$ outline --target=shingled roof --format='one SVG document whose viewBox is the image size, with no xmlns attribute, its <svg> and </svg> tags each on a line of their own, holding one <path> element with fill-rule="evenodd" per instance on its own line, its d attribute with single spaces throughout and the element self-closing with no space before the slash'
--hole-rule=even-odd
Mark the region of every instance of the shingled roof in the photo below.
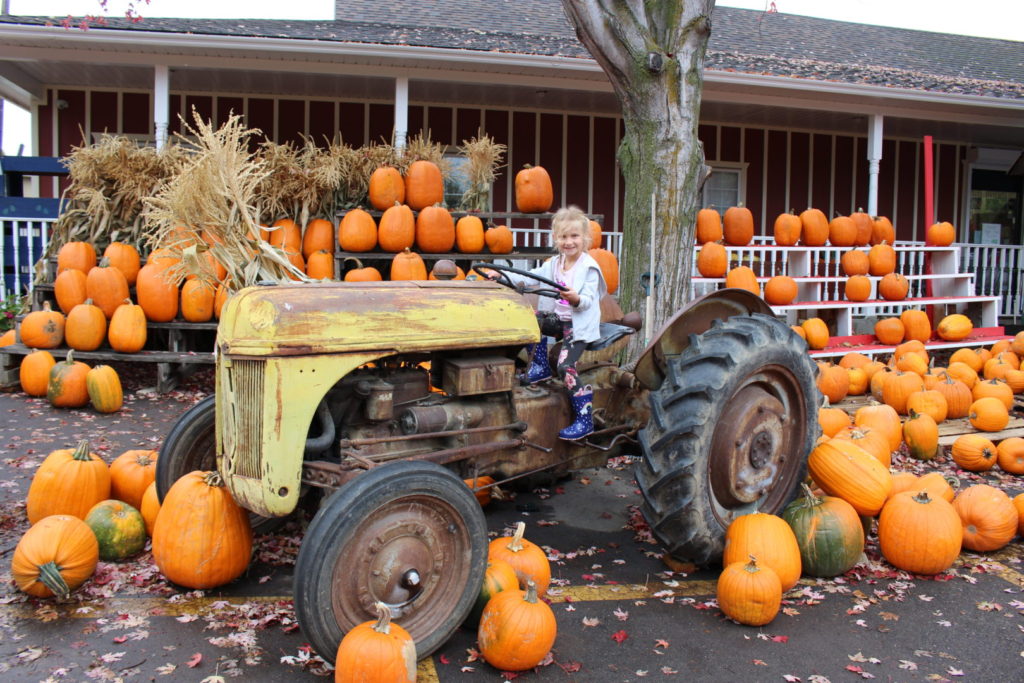
<svg viewBox="0 0 1024 683">
<path fill-rule="evenodd" d="M 715 8 L 706 64 L 708 71 L 724 71 L 876 85 L 930 91 L 1024 99 L 1024 42 L 989 39 L 853 23 L 719 6 Z M 590 59 L 562 11 L 561 0 L 401 0 L 337 0 L 335 21 L 213 20 L 148 18 L 137 24 L 118 19 L 108 20 L 106 28 L 178 33 L 285 38 L 371 44 L 391 44 Z M 3 16 L 0 23 L 40 24 L 59 21 L 53 18 Z"/>
</svg>

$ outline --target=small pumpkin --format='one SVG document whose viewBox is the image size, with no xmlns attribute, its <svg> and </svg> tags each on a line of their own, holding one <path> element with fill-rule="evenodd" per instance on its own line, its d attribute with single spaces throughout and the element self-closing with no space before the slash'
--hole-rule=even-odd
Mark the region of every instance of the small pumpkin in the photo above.
<svg viewBox="0 0 1024 683">
<path fill-rule="evenodd" d="M 110 497 L 110 475 L 108 466 L 98 455 L 90 452 L 88 442 L 82 439 L 74 449 L 59 449 L 51 452 L 39 467 L 34 475 L 27 495 L 26 510 L 29 522 L 33 524 L 50 515 L 69 514 L 82 520 L 95 503 Z"/>
<path fill-rule="evenodd" d="M 506 225 L 499 225 L 488 228 L 485 232 L 485 242 L 490 252 L 494 254 L 505 254 L 512 253 L 514 245 L 514 240 L 512 232 Z"/>
<path fill-rule="evenodd" d="M 185 282 L 180 291 L 180 309 L 182 317 L 188 322 L 207 322 L 213 318 L 214 302 L 216 290 L 211 284 L 199 279 L 193 279 Z"/>
<path fill-rule="evenodd" d="M 334 278 L 334 268 L 335 262 L 333 253 L 326 250 L 319 250 L 309 255 L 306 264 L 306 273 L 311 279 L 318 280 L 330 280 Z"/>
<path fill-rule="evenodd" d="M 86 299 L 83 303 L 76 305 L 67 316 L 65 328 L 65 342 L 71 348 L 78 351 L 93 351 L 101 346 L 107 335 L 107 319 L 101 309 L 93 303 L 91 299 Z"/>
<path fill-rule="evenodd" d="M 412 636 L 399 625 L 391 622 L 391 609 L 379 600 L 374 606 L 378 619 L 361 623 L 347 632 L 340 642 L 335 659 L 335 683 L 367 683 L 371 681 L 394 683 L 415 683 L 417 671 L 416 647 Z"/>
<path fill-rule="evenodd" d="M 165 269 L 154 263 L 149 263 L 140 269 L 136 285 L 137 302 L 142 307 L 147 319 L 152 322 L 169 322 L 177 316 L 179 304 L 179 298 L 177 285 L 165 279 Z"/>
<path fill-rule="evenodd" d="M 874 516 L 881 510 L 892 487 L 892 479 L 887 469 L 872 455 L 851 441 L 833 439 L 815 446 L 808 459 L 808 467 L 810 475 L 826 494 L 842 498 L 852 505 L 859 515 Z"/>
<path fill-rule="evenodd" d="M 840 264 L 844 274 L 848 276 L 865 275 L 869 272 L 869 261 L 867 253 L 860 249 L 854 248 L 843 253 L 840 260 Z"/>
<path fill-rule="evenodd" d="M 810 349 L 823 349 L 827 347 L 830 339 L 828 327 L 824 321 L 819 318 L 811 318 L 802 322 L 801 325 L 806 335 L 807 344 Z"/>
<path fill-rule="evenodd" d="M 143 506 L 143 497 L 150 484 L 155 481 L 158 454 L 157 450 L 137 449 L 126 450 L 110 464 L 111 488 L 111 497 L 125 502 L 135 508 L 141 510 Z"/>
<path fill-rule="evenodd" d="M 375 268 L 371 266 L 364 267 L 361 261 L 350 257 L 345 259 L 346 265 L 351 261 L 354 265 L 345 274 L 343 279 L 347 282 L 359 282 L 382 281 L 382 277 L 379 271 Z"/>
<path fill-rule="evenodd" d="M 464 483 L 472 490 L 479 504 L 484 507 L 490 503 L 492 499 L 492 493 L 496 487 L 494 487 L 495 481 L 493 477 L 487 476 L 479 476 L 474 478 L 464 479 Z"/>
<path fill-rule="evenodd" d="M 869 244 L 874 245 L 884 242 L 891 244 L 895 244 L 895 230 L 889 218 L 884 216 L 876 216 L 873 221 L 871 238 Z"/>
<path fill-rule="evenodd" d="M 103 312 L 108 321 L 118 306 L 129 296 L 129 287 L 126 277 L 119 269 L 112 267 L 108 259 L 104 258 L 97 266 L 90 270 L 87 275 L 86 288 L 87 297 L 92 300 Z"/>
<path fill-rule="evenodd" d="M 1011 437 L 1001 440 L 997 447 L 997 462 L 1000 468 L 1007 473 L 1020 475 L 1024 473 L 1024 438 L 1018 437 Z"/>
<path fill-rule="evenodd" d="M 153 557 L 159 569 L 170 581 L 189 588 L 208 589 L 228 583 L 242 574 L 248 566 L 252 549 L 252 531 L 247 513 L 234 501 L 218 473 L 194 471 L 177 480 L 165 495 L 153 532 Z"/>
<path fill-rule="evenodd" d="M 891 464 L 891 457 L 892 449 L 889 443 L 888 435 L 883 431 L 861 426 L 852 426 L 839 431 L 834 438 L 848 440 L 854 443 L 873 456 L 887 469 Z"/>
<path fill-rule="evenodd" d="M 149 484 L 146 489 L 141 501 L 140 510 L 145 522 L 147 535 L 152 536 L 153 531 L 160 507 L 160 503 L 155 480 Z"/>
<path fill-rule="evenodd" d="M 1009 421 L 1009 413 L 1004 403 L 995 397 L 985 397 L 976 400 L 972 403 L 967 416 L 971 424 L 978 430 L 989 432 L 995 432 L 1004 429 Z"/>
<path fill-rule="evenodd" d="M 53 311 L 49 301 L 44 301 L 42 309 L 30 312 L 22 320 L 19 327 L 19 335 L 22 344 L 30 348 L 41 349 L 50 349 L 60 347 L 64 340 L 66 318 L 61 312 Z"/>
<path fill-rule="evenodd" d="M 721 216 L 715 208 L 706 207 L 697 212 L 695 234 L 696 244 L 702 245 L 708 242 L 717 242 L 723 239 L 724 235 Z"/>
<path fill-rule="evenodd" d="M 724 277 L 728 269 L 728 254 L 725 246 L 717 242 L 707 242 L 700 247 L 697 257 L 697 267 L 698 271 L 702 277 L 717 278 Z"/>
<path fill-rule="evenodd" d="M 285 252 L 301 253 L 301 247 L 302 239 L 300 226 L 290 218 L 282 218 L 275 221 L 272 225 L 268 240 L 271 245 L 279 248 Z"/>
<path fill-rule="evenodd" d="M 108 260 L 111 266 L 116 268 L 123 273 L 129 286 L 134 286 L 141 266 L 141 260 L 138 250 L 130 244 L 115 241 L 110 243 L 104 251 L 103 257 Z"/>
<path fill-rule="evenodd" d="M 869 274 L 873 276 L 885 276 L 894 273 L 897 263 L 896 253 L 893 247 L 889 243 L 883 243 L 872 246 L 868 253 Z"/>
<path fill-rule="evenodd" d="M 427 280 L 428 276 L 425 264 L 420 255 L 406 248 L 403 252 L 396 254 L 393 258 L 390 271 L 390 280 L 394 281 L 405 280 Z"/>
<path fill-rule="evenodd" d="M 96 251 L 92 244 L 82 241 L 69 241 L 59 248 L 57 259 L 57 274 L 69 269 L 75 269 L 87 274 L 97 263 Z"/>
<path fill-rule="evenodd" d="M 944 247 L 949 246 L 954 242 L 956 234 L 954 226 L 948 222 L 944 221 L 934 223 L 926 229 L 925 242 L 927 245 Z"/>
<path fill-rule="evenodd" d="M 892 301 L 896 301 L 905 299 L 909 291 L 909 282 L 904 276 L 898 273 L 887 273 L 879 282 L 878 289 L 880 296 L 884 299 Z"/>
<path fill-rule="evenodd" d="M 834 246 L 839 247 L 848 247 L 852 246 L 856 243 L 857 233 L 857 227 L 853 220 L 847 216 L 838 216 L 829 221 L 829 243 Z"/>
<path fill-rule="evenodd" d="M 613 252 L 599 248 L 593 248 L 588 250 L 588 254 L 597 262 L 605 282 L 608 294 L 613 294 L 619 289 L 619 263 L 617 257 Z"/>
<path fill-rule="evenodd" d="M 972 389 L 972 396 L 974 400 L 985 397 L 993 397 L 998 399 L 1004 403 L 1008 410 L 1012 409 L 1014 404 L 1014 394 L 1008 383 L 1003 380 L 995 378 L 977 382 Z"/>
<path fill-rule="evenodd" d="M 998 550 L 1006 546 L 1016 534 L 1019 520 L 1015 507 L 1007 494 L 998 488 L 985 484 L 975 484 L 959 492 L 951 505 L 962 521 L 963 535 L 963 546 L 971 551 L 984 552 Z"/>
<path fill-rule="evenodd" d="M 924 390 L 923 379 L 917 373 L 899 371 L 890 376 L 883 386 L 883 400 L 901 415 L 907 415 L 907 402 L 911 394 Z"/>
<path fill-rule="evenodd" d="M 754 221 L 752 212 L 744 206 L 733 206 L 726 210 L 723 220 L 723 237 L 726 244 L 737 246 L 746 246 L 752 241 L 754 233 Z"/>
<path fill-rule="evenodd" d="M 1024 492 L 1014 497 L 1013 503 L 1017 511 L 1019 520 L 1018 523 L 1018 535 L 1024 536 Z"/>
<path fill-rule="evenodd" d="M 603 232 L 600 224 L 593 220 L 589 220 L 590 244 L 590 248 L 603 248 Z"/>
<path fill-rule="evenodd" d="M 757 557 L 763 566 L 769 567 L 774 570 L 780 581 L 782 592 L 787 591 L 797 583 L 801 574 L 801 552 L 792 528 L 779 516 L 758 512 L 737 516 L 726 529 L 722 562 L 725 567 L 752 555 Z"/>
<path fill-rule="evenodd" d="M 866 301 L 870 297 L 872 289 L 872 284 L 870 279 L 864 275 L 856 275 L 849 278 L 846 282 L 844 288 L 845 297 L 850 301 L 857 302 Z"/>
<path fill-rule="evenodd" d="M 750 556 L 747 562 L 735 562 L 727 566 L 720 575 L 716 587 L 716 595 L 719 606 L 725 615 L 742 624 L 753 626 L 761 626 L 773 621 L 781 606 L 782 592 L 781 584 L 777 575 L 770 567 L 765 566 L 754 556 Z"/>
<path fill-rule="evenodd" d="M 998 451 L 992 441 L 980 434 L 964 434 L 957 437 L 951 447 L 951 457 L 958 467 L 968 471 L 979 472 L 990 470 L 996 463 Z"/>
<path fill-rule="evenodd" d="M 45 517 L 31 527 L 21 538 L 14 551 L 11 568 L 11 576 L 18 588 L 29 595 L 40 598 L 57 597 L 65 600 L 72 591 L 83 583 L 94 573 L 99 557 L 98 543 L 94 535 L 83 521 L 76 516 L 56 514 Z"/>
<path fill-rule="evenodd" d="M 973 330 L 973 324 L 969 318 L 962 314 L 951 314 L 943 318 L 936 327 L 936 331 L 939 337 L 947 341 L 959 341 L 964 339 L 970 335 Z"/>
<path fill-rule="evenodd" d="M 109 366 L 101 364 L 89 369 L 85 377 L 87 393 L 93 408 L 98 412 L 107 414 L 119 411 L 123 404 L 123 393 L 120 379 L 116 371 Z"/>
<path fill-rule="evenodd" d="M 875 335 L 881 343 L 889 345 L 895 345 L 902 342 L 905 336 L 905 327 L 899 318 L 890 317 L 878 320 L 875 324 L 874 329 Z"/>
<path fill-rule="evenodd" d="M 539 165 L 533 166 L 527 164 L 516 173 L 514 186 L 515 200 L 518 211 L 524 213 L 537 213 L 549 211 L 553 203 L 553 189 L 550 176 L 545 168 Z"/>
<path fill-rule="evenodd" d="M 798 293 L 798 287 L 796 281 L 791 277 L 783 275 L 772 276 L 765 284 L 764 289 L 764 297 L 767 302 L 772 305 L 788 305 L 795 301 Z"/>
<path fill-rule="evenodd" d="M 390 166 L 381 166 L 374 170 L 370 177 L 368 185 L 368 198 L 371 205 L 374 209 L 382 211 L 398 203 L 405 203 L 405 182 L 399 170 Z"/>
<path fill-rule="evenodd" d="M 51 368 L 47 388 L 47 400 L 55 407 L 63 407 L 76 408 L 88 404 L 89 398 L 86 380 L 86 376 L 90 369 L 88 365 L 82 362 L 73 360 L 74 350 L 70 348 L 64 361 L 58 362 Z"/>
<path fill-rule="evenodd" d="M 456 233 L 456 247 L 459 252 L 466 253 L 478 253 L 482 252 L 486 244 L 484 236 L 484 226 L 482 221 L 478 216 L 472 215 L 464 215 L 456 223 L 455 229 Z"/>
<path fill-rule="evenodd" d="M 58 274 L 54 281 L 54 293 L 59 308 L 66 316 L 75 306 L 84 302 L 88 297 L 86 291 L 87 279 L 85 273 L 77 269 L 68 269 Z"/>
<path fill-rule="evenodd" d="M 827 218 L 821 210 L 814 208 L 809 208 L 800 213 L 801 225 L 802 225 L 801 234 L 801 243 L 807 246 L 823 246 L 827 243 L 829 236 L 829 223 Z"/>
<path fill-rule="evenodd" d="M 525 523 L 518 521 L 514 534 L 510 537 L 506 536 L 497 538 L 490 541 L 488 554 L 489 561 L 499 560 L 506 562 L 512 566 L 520 582 L 520 586 L 525 586 L 528 580 L 534 582 L 539 596 L 545 595 L 550 582 L 551 575 L 550 564 L 544 551 L 537 545 L 524 538 L 525 528 Z"/>
<path fill-rule="evenodd" d="M 322 218 L 314 218 L 309 221 L 305 227 L 302 238 L 301 251 L 304 258 L 308 259 L 310 255 L 322 250 L 327 251 L 333 251 L 335 240 L 335 227 L 332 221 Z"/>
<path fill-rule="evenodd" d="M 342 251 L 353 252 L 365 252 L 373 250 L 378 244 L 378 228 L 374 219 L 366 210 L 354 208 L 346 212 L 340 222 L 338 229 L 338 244 Z M 382 245 L 385 251 L 392 251 L 392 248 L 386 248 Z"/>
<path fill-rule="evenodd" d="M 479 626 L 480 619 L 484 609 L 491 598 L 495 595 L 506 590 L 518 590 L 518 579 L 513 568 L 506 562 L 497 560 L 487 561 L 484 578 L 481 589 L 473 608 L 467 618 L 465 623 L 474 626 Z"/>
<path fill-rule="evenodd" d="M 800 551 L 802 572 L 813 576 L 832 577 L 844 573 L 855 565 L 863 552 L 865 540 L 863 528 L 856 512 L 847 502 L 837 497 L 825 496 L 816 496 L 806 484 L 802 484 L 803 496 L 792 502 L 783 510 L 782 517 L 792 529 Z"/>
<path fill-rule="evenodd" d="M 405 189 L 405 202 L 413 210 L 418 211 L 426 207 L 443 202 L 444 198 L 444 185 L 441 170 L 436 164 L 428 160 L 422 160 L 413 161 L 406 170 L 404 179 Z"/>
<path fill-rule="evenodd" d="M 928 316 L 924 311 L 915 309 L 907 309 L 901 313 L 900 318 L 905 328 L 905 338 L 909 340 L 917 340 L 921 342 L 927 342 L 930 338 L 932 333 L 931 326 Z"/>
<path fill-rule="evenodd" d="M 860 396 L 865 394 L 867 390 L 870 379 L 865 368 L 847 368 L 849 386 L 847 396 Z"/>
<path fill-rule="evenodd" d="M 938 427 L 935 420 L 929 415 L 924 413 L 918 413 L 910 408 L 908 418 L 904 424 L 904 440 L 908 447 L 911 456 L 919 460 L 933 460 L 938 451 Z"/>
<path fill-rule="evenodd" d="M 869 244 L 872 236 L 874 222 L 871 216 L 864 211 L 863 208 L 858 208 L 858 210 L 850 214 L 850 219 L 854 222 L 856 229 L 855 245 L 860 246 L 865 246 Z"/>
<path fill-rule="evenodd" d="M 830 407 L 830 401 L 826 398 L 822 406 L 818 411 L 818 419 L 823 435 L 831 438 L 840 431 L 853 424 L 852 419 L 847 412 L 839 408 Z"/>
<path fill-rule="evenodd" d="M 23 357 L 19 369 L 19 381 L 23 391 L 30 396 L 42 397 L 46 395 L 50 371 L 56 362 L 52 355 L 47 351 L 41 350 L 36 350 Z"/>
<path fill-rule="evenodd" d="M 971 390 L 965 383 L 952 377 L 947 373 L 933 386 L 933 390 L 943 395 L 946 401 L 947 409 L 947 418 L 954 419 L 966 417 L 969 411 L 973 398 Z"/>
<path fill-rule="evenodd" d="M 849 389 L 849 375 L 845 368 L 838 366 L 830 365 L 819 373 L 816 383 L 819 390 L 832 403 L 838 403 L 846 397 Z"/>
<path fill-rule="evenodd" d="M 931 417 L 937 425 L 941 423 L 946 419 L 948 412 L 948 404 L 943 393 L 933 389 L 912 393 L 907 400 L 908 413 L 913 412 L 925 414 Z"/>
<path fill-rule="evenodd" d="M 377 241 L 381 249 L 386 252 L 397 253 L 413 246 L 415 239 L 415 221 L 412 211 L 409 206 L 402 204 L 397 204 L 384 211 L 380 219 L 377 231 Z"/>
<path fill-rule="evenodd" d="M 934 498 L 926 491 L 912 492 L 908 491 L 894 496 L 881 511 L 878 528 L 880 550 L 887 561 L 897 568 L 917 574 L 928 575 L 938 574 L 950 568 L 961 551 L 962 533 L 958 516 L 951 504 L 941 498 Z"/>
<path fill-rule="evenodd" d="M 970 391 L 979 380 L 978 373 L 965 363 L 957 361 L 958 362 L 951 362 L 947 368 L 946 374 L 952 378 L 961 382 L 967 386 Z"/>
<path fill-rule="evenodd" d="M 106 561 L 121 561 L 136 554 L 144 548 L 147 538 L 145 522 L 138 510 L 124 502 L 119 500 L 108 499 L 98 503 L 89 511 L 84 520 L 96 537 L 98 542 L 100 559 Z"/>
<path fill-rule="evenodd" d="M 984 363 L 975 350 L 969 347 L 963 347 L 953 352 L 949 359 L 949 363 L 960 362 L 964 363 L 977 373 L 982 371 Z"/>
<path fill-rule="evenodd" d="M 121 353 L 136 353 L 144 347 L 147 339 L 147 325 L 145 313 L 141 306 L 136 305 L 126 298 L 122 304 L 115 311 L 109 323 L 108 336 L 108 343 L 112 349 Z"/>
<path fill-rule="evenodd" d="M 478 630 L 478 643 L 484 659 L 495 668 L 505 671 L 523 671 L 534 668 L 548 655 L 557 635 L 557 624 L 551 608 L 540 599 L 534 581 L 527 581 L 526 590 L 505 590 L 494 596 L 488 603 L 482 613 Z"/>
<path fill-rule="evenodd" d="M 802 223 L 799 217 L 792 210 L 788 213 L 779 214 L 775 220 L 773 226 L 773 233 L 775 244 L 782 246 L 791 246 L 796 245 L 799 240 L 801 235 Z"/>
</svg>

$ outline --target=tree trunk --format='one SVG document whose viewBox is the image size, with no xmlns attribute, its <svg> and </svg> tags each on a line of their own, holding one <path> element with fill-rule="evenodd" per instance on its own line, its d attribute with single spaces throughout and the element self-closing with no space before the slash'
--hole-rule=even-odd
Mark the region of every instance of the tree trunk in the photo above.
<svg viewBox="0 0 1024 683">
<path fill-rule="evenodd" d="M 695 224 L 700 189 L 709 172 L 697 134 L 705 52 L 710 30 L 714 0 L 563 0 L 563 6 L 581 41 L 605 71 L 621 104 L 625 133 L 617 154 L 625 186 L 620 302 L 624 311 L 636 310 L 645 316 L 645 332 L 630 350 L 635 356 L 647 334 L 652 335 L 689 299 Z M 654 292 L 653 319 L 649 319 L 640 275 L 652 271 L 658 276 Z M 653 267 L 651 261 L 652 224 L 654 248 Z"/>
</svg>

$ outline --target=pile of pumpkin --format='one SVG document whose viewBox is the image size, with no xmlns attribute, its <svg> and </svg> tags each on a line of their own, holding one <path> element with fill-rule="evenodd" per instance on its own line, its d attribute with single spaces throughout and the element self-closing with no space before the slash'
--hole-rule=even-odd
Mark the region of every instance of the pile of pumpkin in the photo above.
<svg viewBox="0 0 1024 683">
<path fill-rule="evenodd" d="M 248 566 L 252 548 L 252 533 L 247 513 L 237 505 L 215 472 L 193 472 L 175 482 L 160 504 L 155 483 L 157 452 L 150 450 L 128 450 L 109 465 L 82 440 L 75 449 L 61 449 L 51 452 L 35 472 L 27 497 L 27 515 L 31 526 L 16 546 L 12 561 L 12 576 L 17 586 L 30 595 L 41 598 L 66 597 L 93 574 L 99 561 L 122 561 L 142 552 L 150 535 L 154 561 L 163 575 L 172 582 L 189 588 L 206 589 L 224 584 L 240 576 Z"/>
<path fill-rule="evenodd" d="M 880 344 L 895 346 L 911 341 L 922 345 L 935 337 L 944 341 L 962 341 L 971 335 L 974 330 L 973 323 L 970 318 L 962 314 L 950 314 L 942 318 L 936 326 L 933 334 L 931 322 L 926 313 L 919 309 L 906 309 L 897 317 L 890 317 L 879 319 L 874 326 L 875 337 Z M 818 350 L 827 348 L 832 340 L 827 323 L 819 318 L 813 316 L 790 328 L 806 341 L 809 349 Z"/>
<path fill-rule="evenodd" d="M 894 567 L 914 574 L 935 575 L 950 568 L 964 548 L 977 552 L 995 551 L 1007 545 L 1016 535 L 1024 535 L 1024 492 L 1011 499 L 1004 491 L 984 483 L 956 490 L 938 470 L 919 476 L 907 471 L 890 472 L 891 454 L 905 443 L 913 457 L 929 459 L 935 456 L 937 441 L 932 417 L 926 417 L 928 434 L 922 438 L 922 417 L 911 416 L 904 423 L 892 405 L 880 404 L 858 408 L 853 418 L 837 408 L 823 408 L 820 418 L 825 434 L 809 456 L 809 476 L 819 491 L 804 485 L 804 496 L 787 506 L 780 517 L 761 513 L 740 516 L 727 528 L 722 572 L 717 587 L 719 606 L 726 615 L 740 623 L 758 626 L 769 623 L 778 613 L 783 593 L 795 585 L 802 574 L 829 578 L 850 570 L 860 559 L 876 517 L 879 552 Z M 1024 475 L 1024 439 L 1015 437 L 1003 440 L 998 447 L 981 435 L 970 434 L 959 437 L 952 447 L 953 462 L 965 469 L 983 472 L 997 461 L 1005 471 Z"/>
<path fill-rule="evenodd" d="M 854 247 L 841 256 L 840 265 L 847 279 L 843 284 L 846 298 L 850 301 L 860 302 L 868 300 L 872 292 L 872 282 L 868 275 L 878 277 L 878 296 L 885 300 L 896 301 L 905 299 L 909 292 L 909 281 L 896 271 L 895 229 L 887 217 L 872 217 L 861 210 L 848 216 L 838 216 L 829 221 L 819 209 L 809 208 L 798 215 L 793 212 L 780 214 L 773 223 L 774 243 L 779 246 L 819 246 Z M 728 208 L 722 217 L 715 208 L 704 208 L 698 212 L 695 233 L 699 249 L 695 265 L 702 278 L 725 278 L 725 286 L 745 289 L 761 296 L 761 286 L 755 272 L 747 266 L 731 267 L 726 246 L 747 246 L 752 242 L 754 234 L 753 216 L 749 209 L 741 206 Z M 765 280 L 762 297 L 771 305 L 790 305 L 796 300 L 798 289 L 797 280 L 787 275 L 776 275 Z M 931 225 L 926 232 L 926 243 L 935 246 L 949 246 L 955 240 L 955 229 L 948 221 Z M 861 249 L 870 245 L 870 250 Z"/>
</svg>

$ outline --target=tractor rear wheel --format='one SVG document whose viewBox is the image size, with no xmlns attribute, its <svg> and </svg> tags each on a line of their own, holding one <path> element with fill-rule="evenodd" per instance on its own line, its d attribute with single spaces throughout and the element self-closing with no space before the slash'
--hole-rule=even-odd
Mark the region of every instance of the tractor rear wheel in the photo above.
<svg viewBox="0 0 1024 683">
<path fill-rule="evenodd" d="M 691 335 L 689 346 L 680 355 L 666 358 L 663 386 L 650 392 L 651 417 L 639 434 L 644 457 L 634 473 L 644 499 L 642 510 L 654 534 L 673 557 L 703 566 L 719 561 L 723 552 L 725 530 L 735 517 L 753 512 L 778 513 L 795 496 L 806 473 L 806 459 L 820 432 L 817 415 L 820 398 L 815 381 L 817 371 L 804 343 L 786 324 L 773 317 L 757 313 L 717 321 L 701 335 Z"/>
<path fill-rule="evenodd" d="M 396 461 L 372 468 L 341 487 L 326 500 L 310 524 L 300 548 L 294 576 L 294 604 L 299 625 L 320 656 L 333 663 L 343 634 L 359 624 L 375 618 L 374 602 L 381 601 L 389 607 L 394 621 L 408 631 L 416 643 L 417 658 L 425 657 L 444 644 L 465 619 L 480 593 L 487 559 L 487 530 L 483 512 L 472 491 L 454 473 L 437 464 L 413 461 Z"/>
</svg>

